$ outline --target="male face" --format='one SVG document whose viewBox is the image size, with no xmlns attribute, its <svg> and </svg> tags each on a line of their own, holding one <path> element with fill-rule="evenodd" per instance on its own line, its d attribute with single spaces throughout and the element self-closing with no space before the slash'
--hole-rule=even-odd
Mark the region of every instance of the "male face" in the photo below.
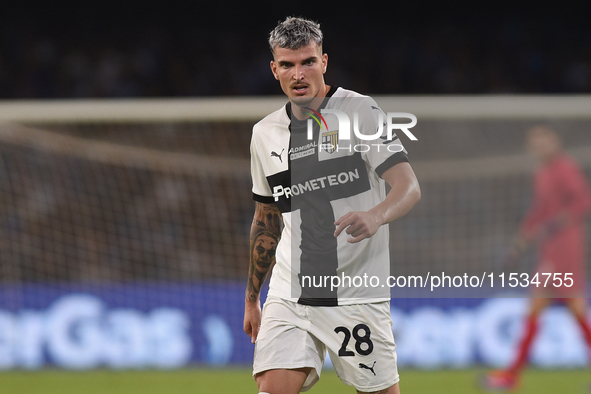
<svg viewBox="0 0 591 394">
<path fill-rule="evenodd" d="M 322 53 L 322 48 L 318 46 L 315 41 L 305 46 L 295 50 L 285 48 L 275 47 L 273 52 L 274 59 L 271 63 L 271 68 L 274 75 L 279 82 L 283 91 L 295 105 L 301 106 L 308 106 L 317 95 L 323 96 L 325 87 L 323 75 L 326 71 L 327 63 L 327 55 Z"/>
<path fill-rule="evenodd" d="M 550 160 L 561 151 L 561 142 L 557 134 L 552 130 L 546 127 L 538 126 L 529 130 L 527 137 L 527 148 L 535 158 L 542 162 L 546 162 Z"/>
</svg>

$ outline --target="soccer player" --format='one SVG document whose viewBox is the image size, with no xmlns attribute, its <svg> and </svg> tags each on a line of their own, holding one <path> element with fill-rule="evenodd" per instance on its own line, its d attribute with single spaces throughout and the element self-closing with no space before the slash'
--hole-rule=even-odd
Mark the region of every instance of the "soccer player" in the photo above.
<svg viewBox="0 0 591 394">
<path fill-rule="evenodd" d="M 538 265 L 535 271 L 540 275 L 544 273 L 561 274 L 572 273 L 573 282 L 564 280 L 561 286 L 553 287 L 535 287 L 525 327 L 525 332 L 519 344 L 516 358 L 507 369 L 489 373 L 483 382 L 486 388 L 498 391 L 515 389 L 519 382 L 519 376 L 527 360 L 530 348 L 538 330 L 539 315 L 556 299 L 565 303 L 578 322 L 587 343 L 591 348 L 591 328 L 587 320 L 588 306 L 586 295 L 586 255 L 585 220 L 591 209 L 591 194 L 589 185 L 582 171 L 575 161 L 563 152 L 559 136 L 550 127 L 538 126 L 529 130 L 527 137 L 527 148 L 540 163 L 534 177 L 534 199 L 533 204 L 523 221 L 513 244 L 512 254 L 517 258 L 533 241 L 538 243 Z M 541 280 L 547 276 L 539 276 Z"/>
<path fill-rule="evenodd" d="M 288 17 L 270 33 L 269 42 L 272 53 L 271 70 L 289 100 L 282 108 L 270 114 L 254 126 L 251 144 L 251 169 L 256 206 L 251 232 L 251 257 L 245 303 L 244 330 L 256 344 L 253 373 L 260 393 L 290 394 L 308 390 L 318 381 L 327 349 L 341 381 L 358 389 L 358 393 L 399 393 L 395 345 L 391 327 L 389 287 L 357 288 L 349 284 L 335 288 L 325 282 L 319 286 L 318 281 L 342 276 L 377 276 L 385 280 L 389 273 L 388 224 L 404 215 L 420 200 L 420 187 L 396 134 L 368 141 L 355 134 L 350 139 L 339 140 L 334 116 L 322 116 L 322 111 L 337 110 L 350 114 L 352 128 L 361 135 L 376 136 L 383 124 L 383 113 L 372 98 L 344 89 L 326 85 L 324 79 L 329 57 L 322 51 L 323 36 L 318 24 L 302 18 Z M 262 314 L 259 299 L 261 288 L 272 266 L 273 270 L 268 295 Z M 386 196 L 385 182 L 392 186 Z"/>
</svg>

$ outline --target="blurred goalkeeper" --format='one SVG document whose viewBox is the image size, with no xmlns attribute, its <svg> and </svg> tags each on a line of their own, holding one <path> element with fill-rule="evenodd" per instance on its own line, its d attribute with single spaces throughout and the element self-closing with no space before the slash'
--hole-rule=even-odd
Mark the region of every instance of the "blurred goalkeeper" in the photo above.
<svg viewBox="0 0 591 394">
<path fill-rule="evenodd" d="M 547 287 L 531 285 L 534 290 L 524 334 L 520 341 L 516 357 L 511 365 L 505 370 L 493 371 L 485 377 L 484 384 L 487 389 L 499 391 L 515 389 L 518 385 L 520 373 L 526 363 L 531 346 L 538 330 L 538 319 L 542 311 L 555 300 L 563 302 L 574 315 L 582 331 L 587 344 L 591 347 L 591 328 L 587 320 L 588 306 L 586 295 L 586 259 L 585 220 L 591 209 L 591 194 L 588 182 L 578 164 L 570 157 L 563 152 L 559 136 L 548 127 L 538 126 L 531 129 L 527 135 L 527 148 L 539 162 L 539 166 L 534 175 L 534 198 L 533 205 L 521 224 L 519 232 L 514 241 L 510 260 L 515 261 L 520 257 L 530 244 L 537 243 L 539 256 L 536 271 L 541 282 L 546 282 L 542 273 L 560 273 L 564 279 L 564 273 L 572 273 L 573 286 Z"/>
</svg>

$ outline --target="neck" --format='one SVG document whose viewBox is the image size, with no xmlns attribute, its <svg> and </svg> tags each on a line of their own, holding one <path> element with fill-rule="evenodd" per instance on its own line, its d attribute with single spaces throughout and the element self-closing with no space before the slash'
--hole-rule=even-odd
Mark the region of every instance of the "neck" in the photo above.
<svg viewBox="0 0 591 394">
<path fill-rule="evenodd" d="M 557 151 L 550 155 L 549 155 L 541 160 L 543 166 L 550 163 L 558 157 L 561 153 L 561 151 Z"/>
</svg>

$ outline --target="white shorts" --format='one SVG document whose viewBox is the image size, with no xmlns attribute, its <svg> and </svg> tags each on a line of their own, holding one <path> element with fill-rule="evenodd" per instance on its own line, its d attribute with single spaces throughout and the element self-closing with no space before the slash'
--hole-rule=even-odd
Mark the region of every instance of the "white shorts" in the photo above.
<svg viewBox="0 0 591 394">
<path fill-rule="evenodd" d="M 273 297 L 267 299 L 263 308 L 261 328 L 256 341 L 253 376 L 267 370 L 280 369 L 313 368 L 303 386 L 302 391 L 307 391 L 319 380 L 327 349 L 338 375 L 343 382 L 363 392 L 379 391 L 390 387 L 399 381 L 397 366 L 396 346 L 393 335 L 389 301 L 376 303 L 329 307 L 320 307 L 301 305 L 291 301 Z"/>
</svg>

